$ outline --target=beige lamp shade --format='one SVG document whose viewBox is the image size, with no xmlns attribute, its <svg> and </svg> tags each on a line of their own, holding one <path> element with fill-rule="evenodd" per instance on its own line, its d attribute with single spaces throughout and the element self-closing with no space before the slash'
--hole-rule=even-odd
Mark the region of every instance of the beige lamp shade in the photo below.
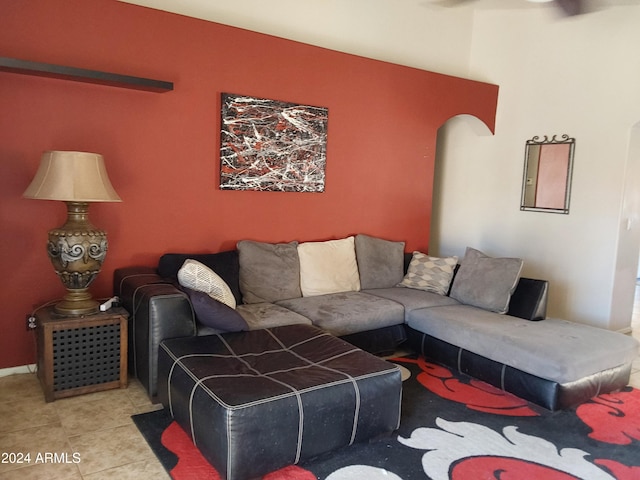
<svg viewBox="0 0 640 480">
<path fill-rule="evenodd" d="M 22 196 L 27 198 L 64 201 L 71 202 L 118 202 L 122 201 L 112 186 L 107 173 L 102 155 L 94 153 L 66 151 L 47 151 L 42 156 L 40 165 L 33 180 Z"/>
</svg>

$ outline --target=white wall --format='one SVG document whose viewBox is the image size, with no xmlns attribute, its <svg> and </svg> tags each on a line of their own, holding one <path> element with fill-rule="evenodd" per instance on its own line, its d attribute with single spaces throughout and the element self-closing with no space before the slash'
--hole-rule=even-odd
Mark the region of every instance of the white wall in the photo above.
<svg viewBox="0 0 640 480">
<path fill-rule="evenodd" d="M 496 136 L 478 136 L 471 129 L 473 122 L 458 118 L 449 122 L 441 133 L 439 175 L 437 224 L 432 226 L 432 244 L 439 254 L 462 254 L 468 244 L 494 255 L 519 256 L 525 259 L 524 275 L 548 279 L 551 283 L 549 315 L 618 330 L 629 327 L 632 298 L 628 298 L 628 285 L 635 280 L 638 251 L 638 213 L 635 201 L 625 203 L 625 173 L 638 170 L 638 149 L 629 148 L 632 128 L 640 119 L 640 63 L 637 49 L 640 44 L 640 6 L 617 7 L 578 17 L 559 19 L 551 10 L 501 11 L 480 11 L 476 13 L 470 59 L 470 76 L 500 85 Z M 534 135 L 566 134 L 576 138 L 575 160 L 570 215 L 519 211 L 525 141 Z M 638 182 L 627 182 L 627 194 L 639 188 Z M 627 218 L 633 218 L 631 230 L 626 230 Z"/>
</svg>

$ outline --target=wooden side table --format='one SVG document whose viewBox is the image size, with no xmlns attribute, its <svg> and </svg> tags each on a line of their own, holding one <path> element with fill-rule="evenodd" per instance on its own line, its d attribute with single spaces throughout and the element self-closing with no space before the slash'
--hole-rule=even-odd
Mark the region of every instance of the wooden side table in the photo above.
<svg viewBox="0 0 640 480">
<path fill-rule="evenodd" d="M 38 358 L 38 375 L 45 394 L 45 401 L 50 402 L 56 399 L 115 388 L 127 388 L 127 328 L 128 314 L 124 308 L 113 308 L 108 311 L 86 316 L 65 316 L 54 313 L 53 306 L 36 311 Z"/>
</svg>

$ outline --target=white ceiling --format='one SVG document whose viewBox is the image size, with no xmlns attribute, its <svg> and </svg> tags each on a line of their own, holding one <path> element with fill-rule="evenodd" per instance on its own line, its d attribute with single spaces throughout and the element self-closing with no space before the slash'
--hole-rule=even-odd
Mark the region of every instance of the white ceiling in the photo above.
<svg viewBox="0 0 640 480">
<path fill-rule="evenodd" d="M 348 9 L 345 5 L 357 3 L 352 0 L 322 0 L 298 2 L 292 2 L 285 0 L 246 0 L 231 2 L 220 0 L 119 0 L 124 2 L 207 20 L 223 23 L 228 20 L 258 16 L 268 21 L 270 17 L 277 16 L 281 18 L 291 10 L 342 9 Z M 552 5 L 538 2 L 548 2 L 553 0 L 386 0 L 386 3 L 394 8 L 403 10 L 407 16 L 418 8 L 428 9 L 435 13 L 451 10 L 481 10 L 492 9 L 517 10 L 539 8 L 553 8 Z M 588 11 L 596 11 L 603 8 L 619 5 L 638 5 L 640 0 L 583 0 L 584 4 Z M 376 2 L 370 2 L 374 9 Z M 341 6 L 341 2 L 347 2 Z"/>
<path fill-rule="evenodd" d="M 225 24 L 246 28 L 254 26 L 254 22 L 248 22 L 249 18 L 268 23 L 275 17 L 285 21 L 288 15 L 297 11 L 333 11 L 337 12 L 391 8 L 402 11 L 406 16 L 411 16 L 412 12 L 428 10 L 433 14 L 464 10 L 497 8 L 506 9 L 543 8 L 539 5 L 526 0 L 391 0 L 364 2 L 356 0 L 310 0 L 300 1 L 278 0 L 244 0 L 232 2 L 220 0 L 119 0 L 124 2 Z M 610 0 L 586 0 L 590 1 L 612 1 Z M 249 24 L 243 26 L 243 20 Z"/>
<path fill-rule="evenodd" d="M 446 8 L 430 5 L 427 0 L 239 0 L 232 2 L 221 0 L 119 0 L 125 2 L 236 27 L 346 53 L 453 75 L 466 75 L 466 66 L 472 27 L 471 23 L 472 15 L 469 8 Z M 503 1 L 525 1 L 521 0 L 498 0 Z"/>
<path fill-rule="evenodd" d="M 535 11 L 554 22 L 566 20 L 552 3 L 532 3 L 526 0 L 462 0 L 409 0 L 236 0 L 232 2 L 225 0 L 118 0 L 123 2 L 232 26 L 334 50 L 403 65 L 464 77 L 468 75 L 468 63 L 472 39 L 474 12 L 502 11 L 517 15 Z M 594 9 L 617 5 L 638 5 L 640 0 L 583 0 Z M 592 16 L 582 15 L 574 18 Z"/>
</svg>

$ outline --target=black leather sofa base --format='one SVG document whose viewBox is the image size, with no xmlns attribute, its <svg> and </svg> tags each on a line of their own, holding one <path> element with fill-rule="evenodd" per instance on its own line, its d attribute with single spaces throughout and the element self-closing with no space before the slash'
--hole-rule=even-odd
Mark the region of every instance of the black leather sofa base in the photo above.
<svg viewBox="0 0 640 480">
<path fill-rule="evenodd" d="M 245 332 L 171 339 L 161 342 L 158 358 L 158 397 L 177 422 L 190 436 L 205 458 L 228 480 L 244 480 L 261 476 L 267 473 L 338 448 L 390 433 L 399 427 L 402 384 L 399 368 L 315 327 L 304 325 L 292 325 Z"/>
<path fill-rule="evenodd" d="M 338 337 L 361 349 L 377 356 L 390 356 L 396 353 L 398 347 L 406 341 L 407 337 L 404 323 L 400 324 L 351 334 Z"/>
<path fill-rule="evenodd" d="M 408 345 L 416 352 L 427 358 L 492 385 L 552 411 L 568 408 L 581 403 L 603 392 L 610 392 L 627 386 L 631 368 L 630 364 L 602 371 L 569 384 L 562 384 L 535 376 L 501 363 L 486 358 L 406 326 Z"/>
</svg>

